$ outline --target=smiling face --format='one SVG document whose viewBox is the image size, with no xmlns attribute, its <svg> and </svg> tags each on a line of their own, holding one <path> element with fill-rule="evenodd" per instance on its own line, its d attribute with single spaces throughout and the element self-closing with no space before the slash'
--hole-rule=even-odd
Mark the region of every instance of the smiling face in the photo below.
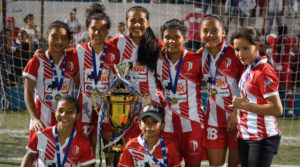
<svg viewBox="0 0 300 167">
<path fill-rule="evenodd" d="M 143 11 L 139 10 L 133 10 L 129 12 L 128 13 L 126 23 L 126 25 L 130 33 L 131 38 L 136 39 L 141 39 L 144 34 L 146 30 L 150 25 L 150 21 L 148 20 L 147 19 L 146 15 Z"/>
<path fill-rule="evenodd" d="M 88 28 L 88 32 L 92 45 L 103 43 L 105 42 L 105 39 L 106 37 L 109 33 L 109 29 L 107 27 L 107 21 L 103 20 L 100 20 L 92 19 L 90 24 Z"/>
<path fill-rule="evenodd" d="M 69 39 L 67 34 L 67 30 L 64 28 L 53 27 L 49 32 L 47 37 L 50 53 L 61 54 L 63 54 L 65 49 L 67 48 L 69 43 Z"/>
<path fill-rule="evenodd" d="M 59 126 L 64 127 L 73 127 L 75 123 L 79 117 L 79 112 L 77 111 L 75 103 L 71 101 L 67 100 L 61 100 L 63 101 L 59 101 L 58 105 L 57 103 L 57 108 L 55 114 L 55 116 Z"/>
<path fill-rule="evenodd" d="M 139 126 L 146 140 L 148 138 L 154 139 L 152 138 L 157 138 L 159 136 L 160 132 L 163 128 L 164 127 L 164 123 L 160 122 L 157 122 L 154 118 L 150 116 L 147 116 L 144 118 L 139 122 Z"/>
<path fill-rule="evenodd" d="M 249 41 L 244 38 L 236 38 L 238 39 L 234 39 L 233 42 L 235 53 L 236 55 L 244 65 L 252 65 L 254 62 L 259 53 L 259 45 L 258 41 L 255 45 L 249 43 Z"/>
<path fill-rule="evenodd" d="M 186 37 L 184 37 L 180 30 L 173 28 L 175 29 L 171 28 L 173 29 L 166 29 L 163 33 L 163 39 L 164 45 L 167 50 L 167 51 L 170 55 L 174 55 L 181 54 L 183 49 L 184 43 L 186 39 Z"/>
<path fill-rule="evenodd" d="M 208 48 L 213 48 L 218 47 L 218 46 L 222 41 L 225 35 L 225 31 L 223 28 L 222 24 L 216 19 L 207 19 L 202 22 L 200 29 L 200 34 L 201 40 L 206 44 L 204 45 Z"/>
</svg>

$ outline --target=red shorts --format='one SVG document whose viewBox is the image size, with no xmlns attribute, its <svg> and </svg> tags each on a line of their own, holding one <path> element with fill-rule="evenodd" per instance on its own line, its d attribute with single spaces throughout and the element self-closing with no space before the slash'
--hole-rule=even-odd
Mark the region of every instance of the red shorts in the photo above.
<svg viewBox="0 0 300 167">
<path fill-rule="evenodd" d="M 206 127 L 204 131 L 203 146 L 208 149 L 226 149 L 227 147 L 231 150 L 236 150 L 238 149 L 237 138 L 237 131 L 233 132 L 227 132 L 225 127 L 216 127 L 208 125 L 206 125 Z"/>
<path fill-rule="evenodd" d="M 203 135 L 203 130 L 200 131 L 196 130 L 198 131 L 194 131 L 182 133 L 175 132 L 177 133 L 170 133 L 162 132 L 162 135 L 169 140 L 174 141 L 177 146 L 179 146 L 180 153 L 181 155 L 184 159 L 186 164 L 195 164 L 199 163 L 203 160 L 207 160 L 207 157 L 205 149 L 202 145 Z"/>
<path fill-rule="evenodd" d="M 280 70 L 276 70 L 276 72 L 278 76 L 279 81 L 279 85 L 283 86 L 285 88 L 292 87 L 292 71 L 289 65 L 282 65 L 282 69 Z"/>
</svg>

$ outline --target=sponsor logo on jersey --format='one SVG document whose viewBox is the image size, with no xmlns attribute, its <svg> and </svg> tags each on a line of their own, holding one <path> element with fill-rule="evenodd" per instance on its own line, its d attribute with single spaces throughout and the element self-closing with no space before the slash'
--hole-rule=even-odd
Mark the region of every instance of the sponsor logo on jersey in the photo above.
<svg viewBox="0 0 300 167">
<path fill-rule="evenodd" d="M 216 80 L 216 86 L 222 88 L 226 88 L 227 86 L 227 84 L 224 80 L 226 79 L 224 77 L 220 78 L 219 76 Z"/>
<path fill-rule="evenodd" d="M 145 72 L 145 67 L 139 65 L 135 65 L 133 68 L 133 71 L 136 72 Z"/>
<path fill-rule="evenodd" d="M 53 96 L 49 95 L 46 95 L 45 99 L 48 101 L 52 101 L 53 100 Z"/>
</svg>

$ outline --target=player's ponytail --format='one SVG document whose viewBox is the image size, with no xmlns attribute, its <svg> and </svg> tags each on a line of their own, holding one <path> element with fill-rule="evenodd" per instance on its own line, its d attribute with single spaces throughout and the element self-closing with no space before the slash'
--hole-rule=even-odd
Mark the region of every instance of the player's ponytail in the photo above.
<svg viewBox="0 0 300 167">
<path fill-rule="evenodd" d="M 110 19 L 108 15 L 106 15 L 105 11 L 105 7 L 102 5 L 98 3 L 93 3 L 90 8 L 86 9 L 85 14 L 86 12 L 86 28 L 88 28 L 90 24 L 93 19 L 98 20 L 105 20 L 107 24 L 106 24 L 108 29 L 110 29 L 111 25 L 111 23 Z"/>
<path fill-rule="evenodd" d="M 154 71 L 156 70 L 157 58 L 158 58 L 159 50 L 158 42 L 151 28 L 149 27 L 148 27 L 145 32 L 140 42 L 140 43 L 137 54 L 137 61 L 139 64 L 147 66 L 150 69 L 148 70 Z"/>
</svg>

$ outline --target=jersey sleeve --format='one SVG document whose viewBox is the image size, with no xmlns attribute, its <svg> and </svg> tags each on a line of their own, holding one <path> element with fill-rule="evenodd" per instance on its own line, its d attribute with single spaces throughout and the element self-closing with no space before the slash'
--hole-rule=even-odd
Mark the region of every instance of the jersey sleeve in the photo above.
<svg viewBox="0 0 300 167">
<path fill-rule="evenodd" d="M 134 164 L 133 159 L 127 148 L 125 148 L 123 153 L 122 154 L 121 158 L 120 159 L 120 163 L 119 161 L 118 167 L 134 167 Z"/>
<path fill-rule="evenodd" d="M 193 13 L 191 13 L 193 12 L 189 13 L 185 16 L 181 19 L 185 21 L 187 20 L 191 17 Z"/>
<path fill-rule="evenodd" d="M 25 67 L 22 74 L 23 77 L 27 77 L 32 80 L 35 81 L 37 80 L 38 74 L 38 69 L 40 64 L 38 56 L 33 56 L 35 57 L 31 58 Z"/>
<path fill-rule="evenodd" d="M 264 98 L 267 98 L 276 95 L 278 95 L 278 87 L 279 83 L 278 78 L 275 72 L 269 64 L 267 64 L 267 67 L 263 69 L 263 72 L 258 79 L 258 84 L 260 91 Z"/>
<path fill-rule="evenodd" d="M 40 133 L 38 132 L 34 133 L 32 137 L 29 141 L 28 145 L 26 147 L 27 151 L 33 153 L 38 153 L 37 148 L 38 140 L 37 133 Z"/>
<path fill-rule="evenodd" d="M 85 166 L 96 162 L 95 159 L 92 146 L 91 145 L 88 139 L 82 136 L 81 141 L 83 143 L 84 143 L 83 147 L 80 148 L 81 152 L 80 153 L 80 157 L 79 161 L 81 165 L 81 166 Z"/>
</svg>

